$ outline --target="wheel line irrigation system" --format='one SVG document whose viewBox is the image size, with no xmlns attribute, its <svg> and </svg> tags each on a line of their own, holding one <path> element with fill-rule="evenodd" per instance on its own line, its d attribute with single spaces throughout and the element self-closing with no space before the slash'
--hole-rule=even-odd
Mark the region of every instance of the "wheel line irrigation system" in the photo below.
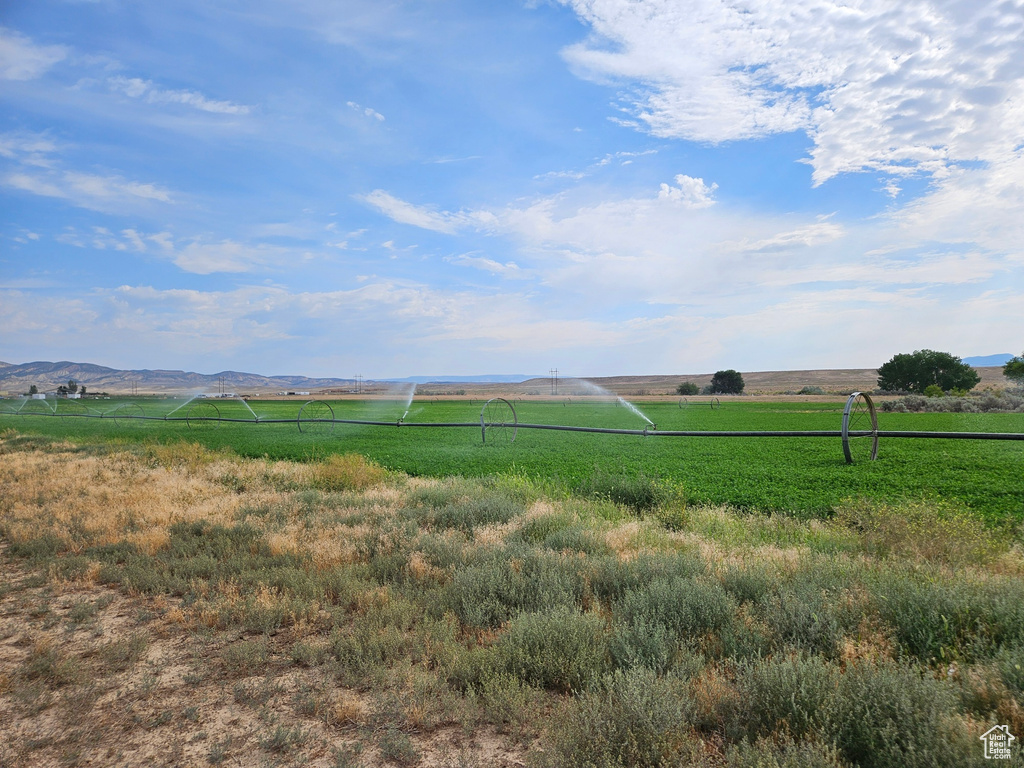
<svg viewBox="0 0 1024 768">
<path fill-rule="evenodd" d="M 223 417 L 215 403 L 207 399 L 196 400 L 182 416 L 173 416 L 181 407 L 164 416 L 148 416 L 138 403 L 125 403 L 106 413 L 91 412 L 79 403 L 60 414 L 55 406 L 46 410 L 24 410 L 25 403 L 16 411 L 8 411 L 7 415 L 34 416 L 59 416 L 63 418 L 113 418 L 119 427 L 142 421 L 186 422 L 190 429 L 200 429 L 221 423 L 270 424 L 296 423 L 301 433 L 324 434 L 331 432 L 337 424 L 391 427 L 480 428 L 483 443 L 512 443 L 520 429 L 528 429 L 657 437 L 730 438 L 841 438 L 843 453 L 847 463 L 862 459 L 877 460 L 879 438 L 906 438 L 992 440 L 1024 440 L 1024 433 L 911 431 L 884 431 L 878 429 L 876 412 L 871 396 L 855 391 L 848 398 L 844 407 L 841 430 L 734 431 L 698 431 L 658 430 L 652 422 L 642 429 L 613 428 L 525 423 L 519 422 L 514 403 L 499 396 L 485 401 L 478 422 L 406 422 L 403 417 L 393 421 L 337 419 L 329 402 L 322 400 L 311 400 L 304 403 L 295 418 L 262 418 L 250 409 L 254 419 Z M 710 402 L 711 408 L 721 408 L 720 402 L 715 398 Z"/>
</svg>

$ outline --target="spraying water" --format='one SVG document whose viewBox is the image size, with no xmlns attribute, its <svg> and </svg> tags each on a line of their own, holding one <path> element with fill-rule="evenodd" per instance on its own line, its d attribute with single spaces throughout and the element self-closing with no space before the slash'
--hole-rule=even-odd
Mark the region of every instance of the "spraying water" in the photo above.
<svg viewBox="0 0 1024 768">
<path fill-rule="evenodd" d="M 416 384 L 413 382 L 408 385 L 408 392 L 404 402 L 404 412 L 402 418 L 403 421 L 408 414 L 416 389 Z"/>
<path fill-rule="evenodd" d="M 620 396 L 602 387 L 584 379 L 573 379 L 572 381 L 579 386 L 583 390 L 585 394 L 590 394 L 613 398 L 621 405 L 626 408 L 649 425 L 654 426 L 654 422 L 649 419 L 641 410 L 632 403 L 626 400 Z"/>
</svg>

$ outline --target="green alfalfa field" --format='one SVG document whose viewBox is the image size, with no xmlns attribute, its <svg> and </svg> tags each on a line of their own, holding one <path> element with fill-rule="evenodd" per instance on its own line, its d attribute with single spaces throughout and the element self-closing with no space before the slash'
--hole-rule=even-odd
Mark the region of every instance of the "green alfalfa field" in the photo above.
<svg viewBox="0 0 1024 768">
<path fill-rule="evenodd" d="M 997 724 L 1024 733 L 1024 552 L 1021 528 L 1024 443 L 883 440 L 878 461 L 846 464 L 838 438 L 679 438 L 520 430 L 514 442 L 482 441 L 479 428 L 416 428 L 411 421 L 478 422 L 482 401 L 412 402 L 403 426 L 336 425 L 330 434 L 299 433 L 297 423 L 214 423 L 41 416 L 0 417 L 0 765 L 314 765 L 838 767 L 987 765 L 979 737 Z M 635 403 L 660 430 L 839 430 L 843 402 L 754 403 L 730 399 L 714 410 L 696 398 L 681 409 L 677 401 Z M 635 414 L 611 402 L 515 402 L 520 422 L 643 429 Z M 879 428 L 1020 432 L 1022 414 L 879 414 Z M 337 418 L 398 422 L 403 402 L 332 402 Z M 294 419 L 301 402 L 249 403 L 261 419 Z M 164 416 L 183 401 L 137 400 L 146 416 Z M 221 416 L 252 419 L 242 403 L 217 402 Z"/>
</svg>

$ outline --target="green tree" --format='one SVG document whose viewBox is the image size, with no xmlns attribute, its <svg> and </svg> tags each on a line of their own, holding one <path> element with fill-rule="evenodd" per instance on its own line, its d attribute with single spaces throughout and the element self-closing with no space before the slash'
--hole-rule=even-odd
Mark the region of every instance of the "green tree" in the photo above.
<svg viewBox="0 0 1024 768">
<path fill-rule="evenodd" d="M 676 389 L 676 393 L 683 396 L 688 396 L 697 395 L 699 392 L 699 387 L 694 382 L 681 382 Z"/>
<path fill-rule="evenodd" d="M 980 381 L 980 377 L 971 366 L 952 354 L 925 349 L 896 355 L 878 369 L 878 387 L 884 391 L 906 391 L 921 394 L 931 385 L 935 385 L 945 392 L 955 389 L 970 390 Z"/>
<path fill-rule="evenodd" d="M 711 381 L 710 390 L 711 394 L 741 394 L 745 385 L 742 377 L 740 373 L 731 369 L 719 371 L 715 373 Z"/>
<path fill-rule="evenodd" d="M 74 379 L 70 379 L 67 384 L 67 391 L 73 394 L 77 392 L 80 387 Z"/>
<path fill-rule="evenodd" d="M 1022 355 L 1011 358 L 1003 367 L 1003 375 L 1015 383 L 1019 386 L 1024 386 L 1024 352 Z"/>
<path fill-rule="evenodd" d="M 28 393 L 29 395 L 33 395 L 38 394 L 38 388 L 34 383 L 32 386 L 31 384 Z"/>
</svg>

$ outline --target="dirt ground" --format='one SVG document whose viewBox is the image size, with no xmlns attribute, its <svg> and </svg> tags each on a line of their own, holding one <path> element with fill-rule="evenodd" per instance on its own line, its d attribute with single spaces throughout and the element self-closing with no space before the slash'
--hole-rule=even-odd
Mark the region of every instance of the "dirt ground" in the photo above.
<svg viewBox="0 0 1024 768">
<path fill-rule="evenodd" d="M 239 673 L 224 662 L 228 648 L 254 642 L 238 631 L 216 632 L 184 627 L 175 599 L 130 596 L 103 585 L 54 581 L 12 559 L 0 542 L 0 766 L 259 766 L 263 765 L 348 766 L 408 765 L 431 766 L 520 766 L 526 750 L 489 728 L 447 723 L 427 731 L 383 734 L 375 710 L 380 705 L 364 694 L 338 686 L 323 670 L 300 667 L 271 643 L 262 674 Z"/>
</svg>

